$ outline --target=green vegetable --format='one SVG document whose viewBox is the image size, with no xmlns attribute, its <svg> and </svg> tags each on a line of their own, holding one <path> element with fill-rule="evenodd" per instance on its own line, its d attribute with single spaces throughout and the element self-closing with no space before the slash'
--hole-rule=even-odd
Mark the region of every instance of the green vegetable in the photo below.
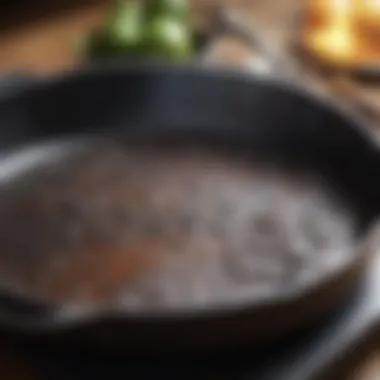
<svg viewBox="0 0 380 380">
<path fill-rule="evenodd" d="M 140 3 L 134 2 L 118 1 L 115 6 L 111 8 L 106 23 L 102 28 L 82 39 L 78 43 L 79 51 L 85 56 L 90 59 L 95 59 L 110 58 L 126 54 L 134 54 L 138 52 L 142 45 L 144 35 L 143 30 L 143 9 Z"/>
<path fill-rule="evenodd" d="M 166 58 L 172 60 L 181 60 L 189 58 L 193 54 L 192 38 L 192 34 L 189 28 L 180 21 L 167 16 L 160 16 L 151 20 L 146 27 L 145 38 L 145 48 L 149 55 L 161 58 Z"/>
<path fill-rule="evenodd" d="M 102 28 L 78 41 L 77 47 L 81 54 L 90 59 L 110 58 L 120 56 L 134 56 L 160 58 L 171 60 L 183 60 L 191 57 L 193 50 L 193 33 L 186 19 L 188 12 L 188 0 L 144 0 L 118 0 L 110 9 L 105 23 Z"/>
<path fill-rule="evenodd" d="M 186 19 L 188 15 L 189 11 L 189 4 L 188 0 L 147 0 L 147 5 L 148 13 L 154 17 L 158 15 L 164 15 L 174 17 L 180 19 Z"/>
<path fill-rule="evenodd" d="M 119 0 L 115 7 L 111 9 L 107 22 L 103 31 L 105 39 L 110 46 L 111 50 L 116 53 L 131 52 L 135 51 L 141 44 L 143 36 L 143 8 L 141 2 L 133 1 L 134 2 L 121 1 Z"/>
</svg>

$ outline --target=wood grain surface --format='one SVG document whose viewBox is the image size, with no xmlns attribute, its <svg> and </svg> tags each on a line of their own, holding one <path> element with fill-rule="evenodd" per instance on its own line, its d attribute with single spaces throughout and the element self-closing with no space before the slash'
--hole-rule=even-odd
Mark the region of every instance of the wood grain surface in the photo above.
<svg viewBox="0 0 380 380">
<path fill-rule="evenodd" d="M 52 0 L 35 0 L 31 2 L 24 0 L 15 0 L 0 6 L 0 71 L 23 69 L 36 71 L 45 73 L 69 68 L 79 63 L 75 54 L 74 43 L 76 38 L 101 22 L 106 4 L 106 1 Z M 268 0 L 264 1 L 254 0 L 213 0 L 219 2 L 223 2 L 243 11 L 242 14 L 248 22 L 253 23 L 263 31 L 280 53 L 287 54 L 289 50 L 289 43 L 294 37 L 293 15 L 299 10 L 301 0 Z M 0 379 L 37 379 L 41 378 L 34 369 L 25 366 L 21 359 L 16 358 L 6 347 L 2 347 L 0 342 Z M 375 344 L 369 355 L 363 355 L 363 359 L 359 364 L 349 370 L 346 379 L 353 380 L 380 380 L 380 351 L 378 352 Z M 249 52 L 239 43 L 230 39 L 220 40 L 218 50 L 221 58 L 228 64 L 239 65 L 249 57 Z M 377 104 L 380 112 L 380 89 L 373 86 L 369 88 L 357 83 L 352 83 L 350 88 L 356 93 L 360 93 L 362 98 L 376 111 Z M 201 19 L 211 2 L 202 3 L 201 0 L 194 1 L 195 19 Z M 327 84 L 325 80 L 317 78 L 316 82 Z M 373 124 L 377 125 L 376 116 Z M 332 379 L 338 380 L 335 374 Z"/>
</svg>

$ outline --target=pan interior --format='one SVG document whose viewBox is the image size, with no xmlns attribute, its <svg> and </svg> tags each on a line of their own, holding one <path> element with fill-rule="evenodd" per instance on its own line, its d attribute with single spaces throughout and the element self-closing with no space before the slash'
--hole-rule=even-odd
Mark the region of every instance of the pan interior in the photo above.
<svg viewBox="0 0 380 380">
<path fill-rule="evenodd" d="M 81 138 L 49 143 L 21 151 L 3 160 L 3 170 L 0 179 L 0 286 L 23 295 L 50 303 L 119 305 L 132 312 L 208 308 L 272 299 L 287 295 L 337 270 L 355 256 L 356 241 L 361 235 L 364 220 L 353 206 L 353 200 L 339 187 L 323 164 L 301 159 L 276 148 L 254 149 L 250 140 L 230 136 L 171 134 L 137 134 L 126 137 Z"/>
</svg>

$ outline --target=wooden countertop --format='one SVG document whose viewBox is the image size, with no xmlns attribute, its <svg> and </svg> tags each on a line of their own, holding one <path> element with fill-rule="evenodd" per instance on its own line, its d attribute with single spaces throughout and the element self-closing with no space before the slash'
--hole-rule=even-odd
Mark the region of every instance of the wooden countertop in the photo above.
<svg viewBox="0 0 380 380">
<path fill-rule="evenodd" d="M 43 0 L 33 0 L 33 9 L 30 2 L 19 0 L 13 0 L 12 6 L 0 5 L 0 71 L 23 69 L 47 72 L 63 70 L 78 64 L 74 51 L 73 46 L 76 37 L 100 23 L 104 13 L 105 1 Z M 289 34 L 292 29 L 289 23 L 292 19 L 292 15 L 299 6 L 300 0 L 273 0 L 259 1 L 229 0 L 233 6 L 245 10 L 244 15 L 246 19 L 262 29 L 275 45 L 286 50 Z M 24 370 L 22 361 L 16 359 L 4 348 L 0 348 L 0 379 L 41 379 L 32 371 Z M 375 348 L 360 364 L 355 371 L 352 370 L 348 380 L 375 380 L 380 379 L 380 353 Z M 220 55 L 231 64 L 239 64 L 248 57 L 248 52 L 238 44 L 224 41 L 220 48 Z M 201 14 L 201 0 L 197 0 L 194 8 Z M 369 94 L 376 99 L 380 92 L 372 88 Z M 213 0 L 220 1 L 227 3 L 227 0 Z"/>
</svg>

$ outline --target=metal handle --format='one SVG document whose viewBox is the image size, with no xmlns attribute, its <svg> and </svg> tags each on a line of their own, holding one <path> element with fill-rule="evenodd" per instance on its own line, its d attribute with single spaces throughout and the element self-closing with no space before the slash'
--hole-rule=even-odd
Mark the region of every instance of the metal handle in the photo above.
<svg viewBox="0 0 380 380">
<path fill-rule="evenodd" d="M 284 78 L 295 76 L 294 68 L 295 64 L 291 63 L 284 55 L 280 53 L 266 37 L 256 28 L 243 21 L 239 14 L 232 10 L 221 7 L 217 7 L 213 9 L 210 22 L 211 26 L 211 39 L 214 40 L 223 35 L 228 35 L 238 39 L 245 43 L 252 52 L 259 53 L 259 57 L 255 54 L 256 58 L 249 61 L 246 67 L 262 74 Z M 212 45 L 211 48 L 205 51 L 200 58 L 201 63 L 208 64 L 215 63 L 217 58 L 215 50 Z"/>
</svg>

